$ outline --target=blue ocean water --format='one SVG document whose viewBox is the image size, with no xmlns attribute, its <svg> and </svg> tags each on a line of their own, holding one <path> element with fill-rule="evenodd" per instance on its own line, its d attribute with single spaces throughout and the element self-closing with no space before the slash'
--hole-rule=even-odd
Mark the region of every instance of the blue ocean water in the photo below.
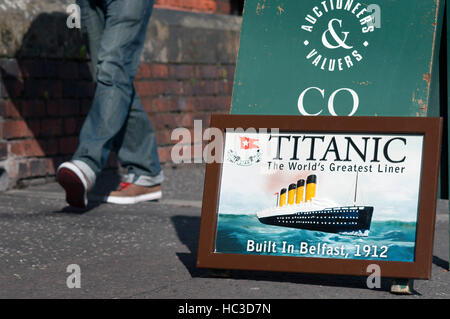
<svg viewBox="0 0 450 319">
<path fill-rule="evenodd" d="M 413 262 L 416 234 L 416 222 L 391 221 L 372 221 L 369 237 L 360 237 L 313 231 L 262 224 L 255 215 L 245 215 L 219 214 L 216 241 L 216 252 L 222 253 L 245 254 L 256 254 L 305 257 L 355 259 Z"/>
</svg>

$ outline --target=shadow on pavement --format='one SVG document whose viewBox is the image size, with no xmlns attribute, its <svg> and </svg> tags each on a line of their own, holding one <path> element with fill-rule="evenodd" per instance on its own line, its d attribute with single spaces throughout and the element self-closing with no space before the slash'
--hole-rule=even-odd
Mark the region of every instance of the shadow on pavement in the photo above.
<svg viewBox="0 0 450 319">
<path fill-rule="evenodd" d="M 449 262 L 438 257 L 433 255 L 432 259 L 432 263 L 437 266 L 444 269 L 445 270 L 449 270 Z"/>
<path fill-rule="evenodd" d="M 180 241 L 188 247 L 191 253 L 177 253 L 177 257 L 182 262 L 193 278 L 222 278 L 242 280 L 271 281 L 269 282 L 287 282 L 299 284 L 314 285 L 321 285 L 354 288 L 367 288 L 366 277 L 337 275 L 308 274 L 261 271 L 235 270 L 218 270 L 197 268 L 196 265 L 198 242 L 198 237 L 200 226 L 200 217 L 184 216 L 178 215 L 171 218 Z M 390 291 L 391 279 L 382 277 L 381 286 L 377 291 Z"/>
<path fill-rule="evenodd" d="M 99 175 L 96 182 L 94 186 L 88 195 L 89 201 L 88 207 L 83 209 L 67 206 L 60 210 L 54 213 L 79 214 L 83 214 L 87 213 L 101 205 L 103 202 L 103 198 L 112 191 L 116 190 L 121 180 L 121 176 L 117 170 L 106 170 Z"/>
</svg>

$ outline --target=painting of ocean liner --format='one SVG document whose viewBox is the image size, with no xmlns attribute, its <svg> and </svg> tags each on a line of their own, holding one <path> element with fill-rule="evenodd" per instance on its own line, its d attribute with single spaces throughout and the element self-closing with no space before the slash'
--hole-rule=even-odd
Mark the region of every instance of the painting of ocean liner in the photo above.
<svg viewBox="0 0 450 319">
<path fill-rule="evenodd" d="M 288 189 L 284 188 L 278 193 L 275 194 L 277 198 L 277 202 L 275 207 L 267 209 L 257 212 L 257 216 L 260 222 L 265 224 L 277 226 L 287 227 L 345 235 L 365 237 L 369 236 L 371 222 L 374 209 L 372 206 L 356 206 L 358 175 L 356 176 L 355 189 L 355 193 L 353 205 L 345 206 L 341 206 L 329 200 L 316 198 L 317 175 L 309 175 L 306 180 L 306 186 L 304 179 L 298 180 L 296 184 L 290 184 Z"/>
</svg>

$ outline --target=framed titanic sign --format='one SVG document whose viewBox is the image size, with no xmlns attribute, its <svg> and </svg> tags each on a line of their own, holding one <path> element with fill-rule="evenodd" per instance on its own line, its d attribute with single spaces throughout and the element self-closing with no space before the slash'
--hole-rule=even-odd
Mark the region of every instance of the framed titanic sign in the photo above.
<svg viewBox="0 0 450 319">
<path fill-rule="evenodd" d="M 220 153 L 221 161 L 208 161 L 205 180 L 198 258 L 198 267 L 338 274 L 367 275 L 367 267 L 372 264 L 379 265 L 383 277 L 430 279 L 442 122 L 440 118 L 314 117 L 284 116 L 212 115 L 211 126 L 219 129 L 223 136 L 215 136 L 216 153 Z"/>
</svg>

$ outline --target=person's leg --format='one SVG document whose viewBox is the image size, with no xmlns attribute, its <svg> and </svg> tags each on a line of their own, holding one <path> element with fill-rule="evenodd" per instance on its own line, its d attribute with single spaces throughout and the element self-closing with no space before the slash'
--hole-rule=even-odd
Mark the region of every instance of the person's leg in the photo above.
<svg viewBox="0 0 450 319">
<path fill-rule="evenodd" d="M 57 172 L 57 179 L 60 184 L 66 191 L 66 200 L 71 206 L 80 207 L 85 207 L 87 204 L 87 192 L 95 181 L 95 173 L 88 165 L 81 161 L 66 162 L 59 166 Z M 102 8 L 102 1 L 94 0 L 77 0 L 78 6 L 79 4 L 82 23 L 82 32 L 86 39 L 88 44 L 92 66 L 94 69 L 97 63 L 97 58 L 99 45 L 103 32 L 105 19 L 104 12 Z M 95 74 L 94 79 L 95 82 Z"/>
<path fill-rule="evenodd" d="M 133 98 L 125 124 L 115 140 L 118 159 L 121 165 L 127 169 L 128 173 L 126 177 L 127 182 L 142 186 L 153 186 L 159 184 L 163 181 L 163 174 L 160 165 L 154 129 L 147 114 L 144 109 L 133 84 L 132 91 Z M 143 47 L 135 51 L 133 55 L 132 69 L 132 73 L 136 74 L 139 65 Z M 153 0 L 151 4 L 153 8 Z M 144 32 L 143 37 L 146 37 Z"/>
<path fill-rule="evenodd" d="M 148 186 L 161 183 L 163 179 L 158 154 L 154 130 L 148 117 L 133 86 L 133 99 L 126 122 L 115 142 L 118 154 L 119 161 L 123 167 L 127 168 L 129 173 L 126 180 L 137 185 Z M 104 8 L 101 1 L 78 0 L 81 10 L 83 25 L 83 33 L 87 38 L 90 58 L 93 68 L 96 69 L 98 58 L 98 53 L 105 23 Z M 138 65 L 139 63 L 141 52 L 135 51 L 133 64 Z M 96 72 L 92 72 L 95 83 L 97 81 Z M 85 168 L 88 175 L 95 175 L 89 172 L 89 167 Z M 78 164 L 76 159 L 74 160 L 79 166 L 84 167 L 83 162 Z M 145 148 L 141 147 L 142 144 L 150 146 Z M 93 184 L 94 179 L 90 180 Z"/>
<path fill-rule="evenodd" d="M 130 114 L 130 110 L 134 96 L 133 83 L 145 39 L 145 35 L 153 5 L 153 0 L 136 0 L 132 1 L 120 0 L 98 1 L 104 5 L 103 9 L 105 14 L 104 28 L 98 51 L 96 70 L 97 87 L 91 109 L 84 123 L 80 134 L 79 145 L 72 159 L 88 178 L 91 185 L 95 182 L 95 176 L 102 170 L 109 155 L 113 140 L 124 127 Z M 141 144 L 141 148 L 151 148 L 151 145 Z M 151 173 L 158 175 L 156 171 Z"/>
<path fill-rule="evenodd" d="M 72 160 L 81 161 L 88 165 L 96 175 L 102 170 L 108 158 L 113 140 L 123 127 L 127 119 L 133 97 L 133 81 L 136 73 L 139 60 L 136 56 L 140 56 L 145 39 L 145 34 L 152 8 L 152 0 L 136 0 L 132 1 L 120 0 L 105 0 L 105 25 L 98 52 L 98 61 L 96 69 L 97 85 L 92 106 L 81 130 L 79 145 Z"/>
<path fill-rule="evenodd" d="M 142 105 L 135 89 L 133 85 L 133 100 L 125 123 L 121 130 L 114 140 L 119 161 L 123 167 L 127 168 L 128 172 L 125 178 L 125 183 L 122 183 L 118 191 L 111 192 L 105 199 L 106 202 L 120 204 L 132 204 L 142 201 L 153 200 L 161 198 L 162 194 L 160 185 L 164 178 L 160 165 L 154 129 L 147 114 Z M 141 49 L 134 52 L 133 74 L 137 72 L 143 47 Z"/>
<path fill-rule="evenodd" d="M 118 158 L 122 166 L 127 168 L 128 172 L 126 180 L 127 182 L 142 186 L 153 186 L 162 182 L 164 177 L 160 165 L 154 129 L 147 114 L 144 109 L 135 90 L 133 88 L 134 96 L 132 105 L 126 122 L 116 141 L 118 149 Z"/>
<path fill-rule="evenodd" d="M 122 166 L 128 168 L 128 174 L 124 177 L 124 182 L 119 185 L 119 189 L 106 196 L 104 200 L 109 203 L 122 204 L 132 204 L 140 202 L 159 199 L 162 197 L 161 184 L 164 178 L 159 161 L 155 133 L 148 117 L 135 91 L 134 92 L 135 97 L 132 104 L 128 118 L 122 131 L 119 135 L 116 141 L 118 144 L 118 157 Z"/>
<path fill-rule="evenodd" d="M 102 0 L 77 0 L 77 4 L 78 4 L 80 8 L 82 33 L 88 46 L 89 57 L 91 61 L 92 76 L 95 83 L 96 81 L 96 68 L 98 60 L 98 54 L 99 48 L 105 25 L 105 18 L 104 5 Z"/>
</svg>

